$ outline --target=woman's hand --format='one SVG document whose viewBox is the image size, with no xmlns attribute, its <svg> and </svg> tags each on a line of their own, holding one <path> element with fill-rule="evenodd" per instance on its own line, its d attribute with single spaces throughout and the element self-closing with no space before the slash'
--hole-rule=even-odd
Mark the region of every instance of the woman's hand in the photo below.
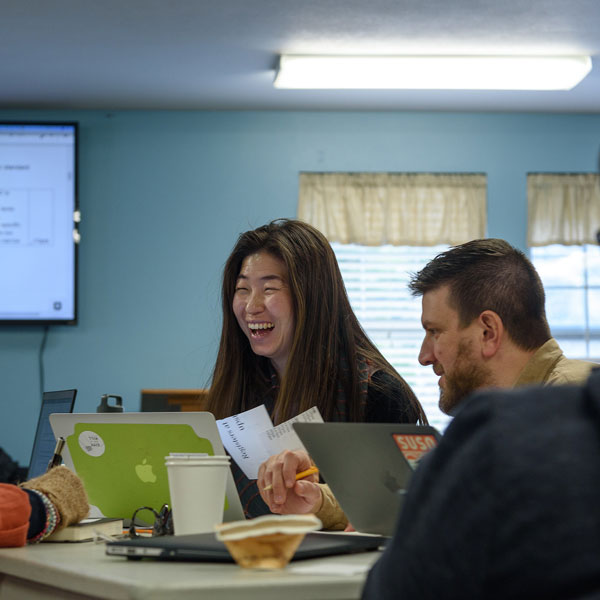
<svg viewBox="0 0 600 600">
<path fill-rule="evenodd" d="M 314 466 L 308 454 L 301 450 L 291 451 L 287 450 L 272 456 L 259 467 L 257 485 L 262 498 L 273 513 L 282 514 L 303 514 L 316 512 L 320 507 L 322 502 L 321 489 L 317 484 L 318 480 L 318 474 L 312 474 L 301 480 L 295 480 L 296 474 Z"/>
</svg>

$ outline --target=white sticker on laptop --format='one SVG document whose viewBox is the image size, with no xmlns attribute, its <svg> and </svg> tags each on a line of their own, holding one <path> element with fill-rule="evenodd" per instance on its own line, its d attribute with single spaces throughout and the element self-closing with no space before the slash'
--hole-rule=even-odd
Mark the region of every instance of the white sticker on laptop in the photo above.
<svg viewBox="0 0 600 600">
<path fill-rule="evenodd" d="M 87 455 L 94 457 L 98 457 L 103 455 L 106 448 L 103 439 L 96 433 L 92 431 L 82 431 L 79 436 L 78 441 L 81 448 Z"/>
</svg>

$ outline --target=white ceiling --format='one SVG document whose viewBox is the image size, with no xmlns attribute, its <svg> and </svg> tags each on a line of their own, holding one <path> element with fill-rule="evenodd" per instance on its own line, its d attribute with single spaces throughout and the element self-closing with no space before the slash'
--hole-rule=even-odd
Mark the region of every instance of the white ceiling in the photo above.
<svg viewBox="0 0 600 600">
<path fill-rule="evenodd" d="M 0 7 L 0 108 L 187 109 L 556 111 L 565 112 L 600 112 L 600 0 L 2 0 Z M 588 77 L 571 91 L 539 92 L 395 91 L 336 91 L 276 90 L 272 85 L 278 55 L 283 52 L 345 54 L 590 54 L 594 65 Z"/>
</svg>

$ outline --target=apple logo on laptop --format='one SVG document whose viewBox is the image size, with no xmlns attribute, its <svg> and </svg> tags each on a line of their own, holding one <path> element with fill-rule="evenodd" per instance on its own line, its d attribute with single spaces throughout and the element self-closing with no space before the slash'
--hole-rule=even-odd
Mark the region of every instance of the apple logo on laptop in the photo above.
<svg viewBox="0 0 600 600">
<path fill-rule="evenodd" d="M 396 494 L 399 494 L 403 492 L 402 486 L 398 480 L 395 475 L 388 470 L 386 470 L 384 474 L 383 485 L 390 491 Z"/>
<path fill-rule="evenodd" d="M 153 472 L 153 468 L 151 464 L 147 464 L 147 460 L 148 459 L 144 458 L 141 464 L 135 465 L 135 470 L 136 474 L 141 481 L 145 483 L 156 483 L 157 477 Z"/>
</svg>

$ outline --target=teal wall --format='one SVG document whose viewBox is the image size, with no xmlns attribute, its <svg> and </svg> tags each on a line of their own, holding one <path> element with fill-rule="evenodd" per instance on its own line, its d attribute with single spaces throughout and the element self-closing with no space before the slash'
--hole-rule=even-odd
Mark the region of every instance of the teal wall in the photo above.
<svg viewBox="0 0 600 600">
<path fill-rule="evenodd" d="M 78 388 L 77 412 L 94 412 L 102 393 L 123 395 L 126 411 L 139 410 L 140 388 L 194 388 L 208 385 L 220 329 L 219 282 L 222 266 L 239 233 L 278 217 L 295 217 L 298 171 L 387 171 L 482 172 L 488 175 L 488 234 L 526 248 L 526 173 L 533 171 L 596 171 L 600 136 L 600 115 L 304 112 L 202 112 L 0 111 L 0 120 L 76 120 L 80 122 L 79 193 L 82 214 L 79 271 L 79 325 L 51 327 L 44 355 L 45 390 Z M 39 405 L 38 353 L 43 334 L 41 327 L 0 328 L 0 445 L 23 465 L 28 463 Z"/>
</svg>

